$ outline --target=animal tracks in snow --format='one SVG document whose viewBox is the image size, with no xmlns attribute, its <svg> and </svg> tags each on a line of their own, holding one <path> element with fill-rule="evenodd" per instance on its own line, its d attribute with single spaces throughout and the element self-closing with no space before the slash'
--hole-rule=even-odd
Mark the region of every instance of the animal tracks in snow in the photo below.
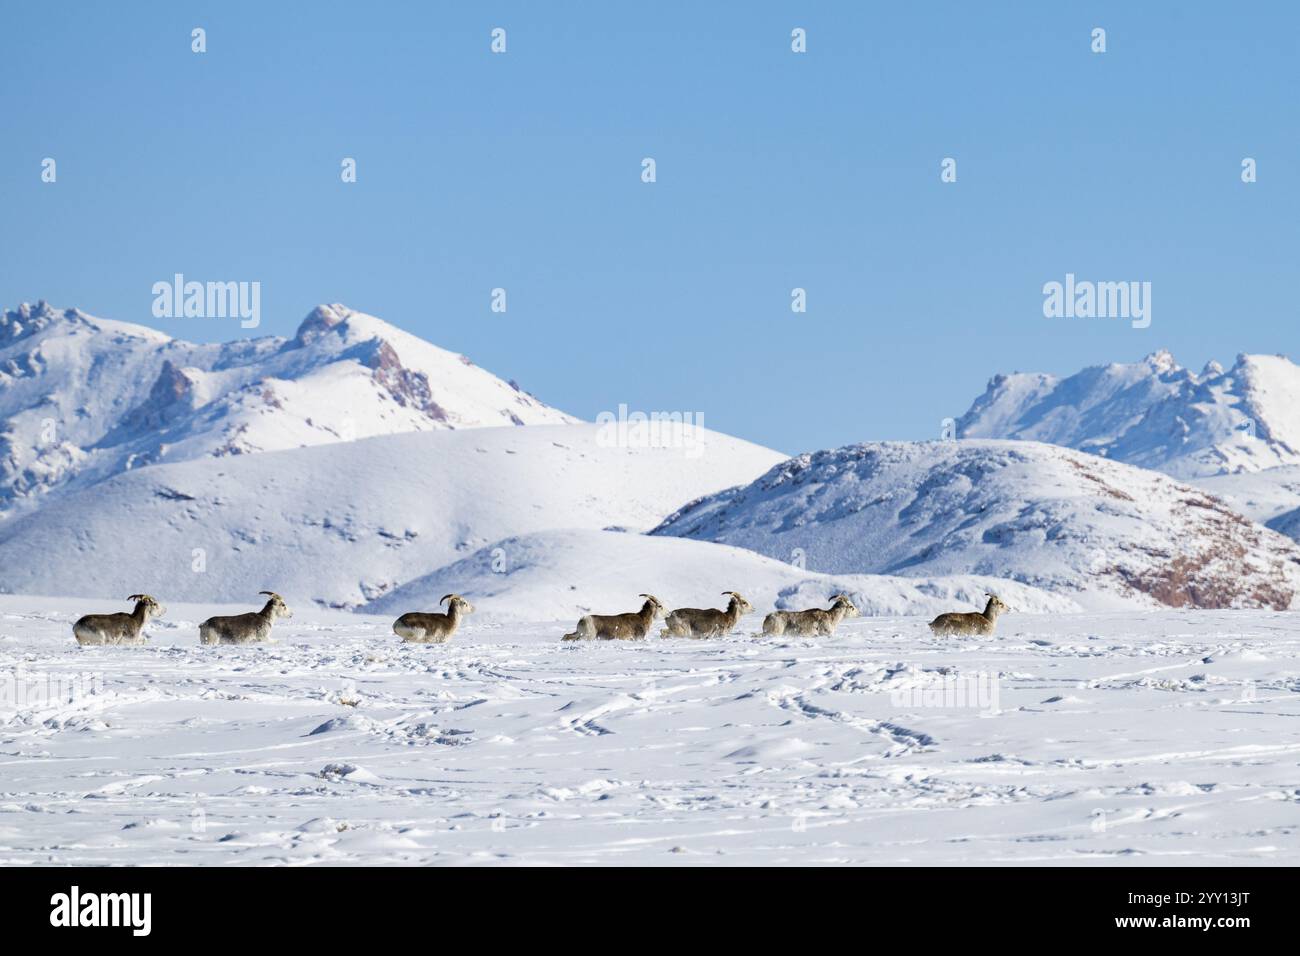
<svg viewBox="0 0 1300 956">
<path fill-rule="evenodd" d="M 1300 862 L 1300 745 L 1291 740 L 1300 706 L 1300 645 L 1292 616 L 1265 612 L 1012 616 L 992 639 L 936 639 L 919 619 L 856 619 L 830 639 L 755 639 L 749 627 L 726 639 L 560 647 L 558 637 L 570 623 L 465 628 L 447 646 L 401 647 L 376 619 L 307 610 L 278 628 L 280 643 L 270 647 L 199 648 L 185 627 L 157 628 L 148 647 L 79 650 L 66 632 L 73 613 L 57 600 L 2 596 L 0 608 L 10 640 L 0 643 L 0 673 L 97 675 L 95 693 L 79 700 L 0 698 L 0 862 L 296 864 L 327 863 L 770 863 L 1153 862 L 1189 859 L 1228 862 Z M 998 707 L 962 706 L 949 692 L 966 681 L 997 681 Z M 177 620 L 202 619 L 202 609 L 177 609 Z"/>
</svg>

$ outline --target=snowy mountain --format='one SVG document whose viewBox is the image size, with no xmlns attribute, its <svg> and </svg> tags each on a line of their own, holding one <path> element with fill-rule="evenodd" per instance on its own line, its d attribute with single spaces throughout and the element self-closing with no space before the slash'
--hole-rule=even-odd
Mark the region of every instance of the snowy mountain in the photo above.
<svg viewBox="0 0 1300 956">
<path fill-rule="evenodd" d="M 834 574 L 871 573 L 917 576 L 972 574 L 1009 578 L 1075 598 L 1084 606 L 1103 607 L 1118 602 L 1179 607 L 1291 607 L 1300 588 L 1300 549 L 1293 541 L 1248 520 L 1204 492 L 1153 472 L 1053 445 L 1018 440 L 864 444 L 799 456 L 779 465 L 748 486 L 728 490 L 685 506 L 653 532 L 741 546 L 784 561 L 801 554 L 809 568 Z"/>
<path fill-rule="evenodd" d="M 1156 352 L 1139 363 L 1091 367 L 1066 378 L 1034 373 L 999 374 L 956 424 L 958 438 L 1021 438 L 1062 445 L 1189 479 L 1214 475 L 1258 471 L 1281 465 L 1300 464 L 1300 368 L 1282 356 L 1240 355 L 1229 370 L 1212 362 L 1198 374 L 1179 366 L 1168 352 Z"/>
<path fill-rule="evenodd" d="M 298 603 L 349 608 L 428 604 L 451 589 L 569 617 L 586 608 L 620 607 L 639 591 L 654 589 L 669 603 L 707 602 L 724 586 L 752 592 L 751 600 L 810 605 L 835 590 L 851 590 L 874 613 L 926 613 L 996 588 L 1022 605 L 1050 610 L 1110 604 L 1289 607 L 1300 586 L 1300 549 L 1200 491 L 1106 457 L 1182 473 L 1243 472 L 1207 477 L 1238 509 L 1299 535 L 1300 422 L 1290 421 L 1300 370 L 1283 359 L 1243 355 L 1231 371 L 1186 372 L 1162 352 L 1139 364 L 1092 369 L 1060 381 L 1044 376 L 999 376 L 960 424 L 962 433 L 996 432 L 1078 446 L 1105 458 L 1029 441 L 862 445 L 795 458 L 702 429 L 699 447 L 636 447 L 541 403 L 460 357 L 341 304 L 316 307 L 292 336 L 206 345 L 40 303 L 3 313 L 0 325 L 0 591 L 114 597 L 145 590 L 179 601 L 244 603 L 270 588 Z M 667 540 L 668 535 L 738 546 L 757 553 Z M 663 521 L 657 540 L 600 529 L 648 530 Z"/>
<path fill-rule="evenodd" d="M 1019 611 L 1030 613 L 1068 613 L 1080 609 L 1074 601 L 1014 581 L 969 575 L 931 579 L 860 575 L 826 575 L 738 548 L 690 539 L 593 530 L 545 531 L 504 539 L 437 571 L 410 582 L 362 608 L 364 612 L 396 616 L 412 609 L 435 609 L 441 597 L 450 592 L 460 593 L 476 604 L 475 622 L 573 621 L 583 614 L 634 610 L 640 605 L 639 592 L 653 593 L 669 606 L 722 607 L 727 603 L 720 590 L 739 590 L 756 609 L 738 630 L 758 631 L 764 614 L 773 608 L 792 609 L 828 605 L 827 597 L 838 592 L 850 593 L 863 616 L 928 615 L 983 605 L 987 592 L 998 593 Z"/>
<path fill-rule="evenodd" d="M 279 450 L 389 434 L 500 425 L 557 424 L 576 421 L 458 356 L 375 318 L 337 304 L 316 306 L 291 339 L 269 337 L 218 344 L 191 344 L 146 327 L 92 317 L 75 309 L 57 310 L 43 302 L 4 312 L 0 319 L 0 514 L 30 508 L 47 490 L 80 487 L 144 465 Z"/>
<path fill-rule="evenodd" d="M 354 607 L 505 537 L 558 528 L 598 529 L 610 526 L 647 530 L 682 503 L 753 479 L 784 457 L 773 451 L 702 429 L 693 448 L 611 445 L 599 424 L 429 431 L 134 469 L 96 484 L 54 495 L 39 510 L 0 522 L 0 591 L 120 598 L 143 590 L 174 601 L 250 602 L 262 588 L 280 591 L 291 603 Z"/>
</svg>

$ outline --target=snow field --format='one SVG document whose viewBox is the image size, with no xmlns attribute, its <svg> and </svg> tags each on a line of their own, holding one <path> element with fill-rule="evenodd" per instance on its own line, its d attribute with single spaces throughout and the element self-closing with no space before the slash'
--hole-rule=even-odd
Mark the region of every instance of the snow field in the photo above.
<svg viewBox="0 0 1300 956">
<path fill-rule="evenodd" d="M 5 683 L 0 708 L 0 864 L 62 863 L 301 864 L 726 864 L 891 863 L 896 864 L 1295 863 L 1300 853 L 1300 740 L 1294 735 L 1300 672 L 1296 614 L 1260 611 L 1010 615 L 993 638 L 937 638 L 915 617 L 850 620 L 832 639 L 757 638 L 759 614 L 726 640 L 559 644 L 568 622 L 466 625 L 448 646 L 402 646 L 382 618 L 299 609 L 266 646 L 200 648 L 195 624 L 219 607 L 173 605 L 146 648 L 77 648 L 69 626 L 93 601 L 0 597 L 0 675 L 24 674 L 26 692 Z M 75 674 L 97 674 L 90 691 L 71 703 L 40 699 L 39 688 Z"/>
</svg>

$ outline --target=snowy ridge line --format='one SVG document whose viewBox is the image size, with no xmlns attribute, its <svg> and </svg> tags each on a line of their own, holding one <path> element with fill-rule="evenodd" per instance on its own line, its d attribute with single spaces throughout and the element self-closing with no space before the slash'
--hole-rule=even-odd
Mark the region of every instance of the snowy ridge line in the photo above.
<svg viewBox="0 0 1300 956">
<path fill-rule="evenodd" d="M 23 555 L 22 560 L 0 560 L 0 590 L 12 593 L 53 592 L 115 598 L 142 590 L 173 601 L 243 603 L 265 588 L 280 592 L 293 604 L 361 608 L 415 579 L 509 537 L 553 529 L 650 528 L 682 501 L 750 480 L 783 457 L 776 452 L 701 428 L 695 436 L 700 455 L 674 448 L 610 446 L 603 441 L 599 424 L 569 424 L 429 431 L 136 469 L 86 488 L 52 496 L 34 513 L 0 522 L 0 556 Z M 431 609 L 443 593 L 470 590 L 455 584 L 436 593 L 421 610 Z M 514 557 L 502 554 L 507 569 Z"/>
<path fill-rule="evenodd" d="M 97 318 L 75 309 L 59 310 L 43 302 L 0 312 L 0 513 L 37 507 L 48 492 L 82 488 L 143 465 L 250 454 L 409 432 L 496 426 L 573 423 L 577 420 L 472 364 L 466 357 L 439 348 L 374 317 L 338 304 L 318 306 L 307 315 L 292 338 L 266 337 L 215 344 L 192 344 L 142 326 Z"/>
<path fill-rule="evenodd" d="M 991 379 L 986 390 L 956 422 L 956 434 L 963 438 L 1010 438 L 1058 444 L 1191 480 L 1213 476 L 1260 472 L 1274 467 L 1300 464 L 1300 368 L 1283 355 L 1239 355 L 1229 370 L 1211 361 L 1199 374 L 1178 365 L 1169 351 L 1157 351 L 1138 363 L 1091 367 L 1064 378 L 1038 373 L 1000 374 Z"/>
<path fill-rule="evenodd" d="M 724 606 L 723 590 L 738 590 L 753 608 L 790 610 L 828 603 L 837 592 L 849 595 L 860 613 L 868 616 L 933 615 L 965 605 L 982 606 L 989 592 L 998 591 L 1015 607 L 1028 613 L 1070 613 L 1081 608 L 1075 600 L 1007 579 L 973 575 L 918 578 L 878 575 L 831 575 L 809 570 L 741 548 L 680 538 L 598 530 L 556 530 L 502 539 L 433 573 L 417 578 L 364 606 L 364 612 L 395 615 L 414 608 L 435 607 L 441 596 L 454 590 L 472 601 L 477 610 L 473 620 L 505 623 L 544 620 L 572 622 L 589 613 L 607 613 L 640 605 L 636 594 L 647 586 L 664 601 L 667 608 Z M 749 615 L 744 620 L 761 620 L 761 615 Z"/>
<path fill-rule="evenodd" d="M 651 534 L 727 544 L 781 559 L 797 554 L 822 573 L 930 576 L 974 573 L 1011 580 L 1070 597 L 1087 608 L 1100 609 L 1127 603 L 1146 607 L 1291 608 L 1300 594 L 1300 545 L 1277 532 L 1250 521 L 1219 498 L 1162 474 L 1062 447 L 1034 441 L 965 440 L 867 443 L 802 455 L 777 465 L 754 482 L 700 499 L 670 515 Z"/>
</svg>

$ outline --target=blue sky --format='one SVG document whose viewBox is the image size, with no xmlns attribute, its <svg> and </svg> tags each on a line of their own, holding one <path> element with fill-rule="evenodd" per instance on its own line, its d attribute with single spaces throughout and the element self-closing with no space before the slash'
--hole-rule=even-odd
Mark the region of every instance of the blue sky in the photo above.
<svg viewBox="0 0 1300 956">
<path fill-rule="evenodd" d="M 705 424 L 791 453 L 863 440 L 937 437 L 942 417 L 960 415 L 997 370 L 1070 371 L 1168 348 L 1189 367 L 1247 352 L 1297 353 L 1296 267 L 1300 250 L 1300 13 L 1293 3 L 696 3 L 252 3 L 4 4 L 0 16 L 8 53 L 0 100 L 0 207 L 5 214 L 0 303 L 42 299 L 204 341 L 249 335 L 230 319 L 153 319 L 151 285 L 181 271 L 188 279 L 260 281 L 264 334 L 289 334 L 316 302 L 342 302 L 411 329 L 586 419 L 618 407 L 701 412 Z M 1084 279 L 1152 282 L 1152 326 L 1135 330 L 1122 320 L 1043 318 L 1041 286 L 1070 272 Z M 508 53 L 489 53 L 491 28 L 507 29 Z M 491 288 L 507 288 L 508 313 L 489 311 Z M 357 158 L 358 183 L 340 182 L 341 158 Z M 208 53 L 190 52 L 192 27 L 207 29 Z M 790 312 L 791 288 L 807 289 L 808 312 Z M 807 29 L 808 53 L 790 52 L 792 28 Z M 942 158 L 957 159 L 958 182 L 940 183 Z M 1241 183 L 1242 158 L 1256 158 L 1259 182 Z M 58 183 L 39 181 L 45 156 L 57 159 Z M 641 158 L 656 159 L 658 182 L 641 183 Z M 1090 31 L 1107 29 L 1107 53 L 1090 52 Z"/>
</svg>

